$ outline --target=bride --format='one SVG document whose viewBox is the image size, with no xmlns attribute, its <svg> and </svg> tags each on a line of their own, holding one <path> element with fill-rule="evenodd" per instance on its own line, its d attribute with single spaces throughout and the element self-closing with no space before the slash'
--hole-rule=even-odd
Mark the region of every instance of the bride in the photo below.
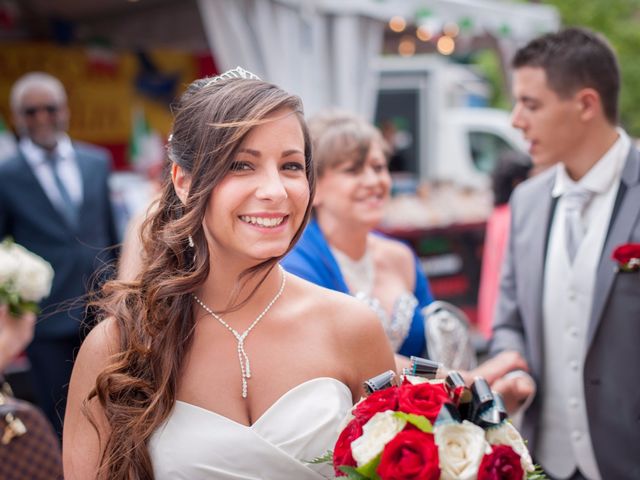
<svg viewBox="0 0 640 480">
<path fill-rule="evenodd" d="M 132 282 L 111 282 L 105 286 L 101 304 L 104 320 L 95 327 L 81 347 L 72 376 L 63 437 L 65 479 L 265 479 L 323 479 L 322 468 L 305 462 L 330 450 L 336 438 L 338 426 L 354 401 L 362 395 L 362 381 L 394 366 L 393 356 L 379 322 L 369 308 L 353 298 L 318 287 L 284 272 L 278 263 L 298 239 L 309 216 L 314 189 L 311 147 L 299 99 L 239 68 L 217 77 L 195 81 L 176 105 L 173 133 L 168 146 L 171 167 L 161 197 L 142 229 L 144 253 L 140 272 Z"/>
</svg>

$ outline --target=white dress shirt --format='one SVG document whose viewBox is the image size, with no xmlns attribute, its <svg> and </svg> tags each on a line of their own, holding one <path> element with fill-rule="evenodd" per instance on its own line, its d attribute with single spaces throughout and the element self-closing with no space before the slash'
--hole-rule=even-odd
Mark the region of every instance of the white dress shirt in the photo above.
<svg viewBox="0 0 640 480">
<path fill-rule="evenodd" d="M 46 158 L 47 154 L 45 150 L 35 144 L 28 138 L 22 138 L 19 143 L 19 148 L 50 201 L 58 210 L 65 210 L 65 205 L 57 187 L 53 175 L 51 163 Z M 58 158 L 56 165 L 57 172 L 72 200 L 77 206 L 81 205 L 83 198 L 83 189 L 81 173 L 77 164 L 75 153 L 69 137 L 61 134 L 55 149 Z"/>
<path fill-rule="evenodd" d="M 572 264 L 567 253 L 565 234 L 565 206 L 562 195 L 577 185 L 568 175 L 562 163 L 556 167 L 556 177 L 552 195 L 559 198 L 551 228 L 546 259 L 543 298 L 543 334 L 544 382 L 540 389 L 542 402 L 540 433 L 535 456 L 545 470 L 554 477 L 566 478 L 577 468 L 589 479 L 597 480 L 601 478 L 595 458 L 589 431 L 589 424 L 584 397 L 583 368 L 587 349 L 586 336 L 592 308 L 596 273 L 618 189 L 622 171 L 631 143 L 625 132 L 619 129 L 619 139 L 577 184 L 595 193 L 583 214 L 585 233 Z"/>
</svg>

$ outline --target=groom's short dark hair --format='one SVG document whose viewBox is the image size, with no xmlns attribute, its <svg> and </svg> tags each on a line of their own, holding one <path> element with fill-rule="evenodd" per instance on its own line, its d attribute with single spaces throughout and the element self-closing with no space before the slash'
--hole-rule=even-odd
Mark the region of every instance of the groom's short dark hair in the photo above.
<svg viewBox="0 0 640 480">
<path fill-rule="evenodd" d="M 583 28 L 567 28 L 558 32 L 546 34 L 533 40 L 516 53 L 511 65 L 516 69 L 524 67 L 539 67 L 545 71 L 549 87 L 561 97 L 568 97 L 583 88 L 592 88 L 597 91 L 600 97 L 605 115 L 611 124 L 618 124 L 618 99 L 620 87 L 620 77 L 619 68 L 615 53 L 607 41 L 602 35 Z"/>
</svg>

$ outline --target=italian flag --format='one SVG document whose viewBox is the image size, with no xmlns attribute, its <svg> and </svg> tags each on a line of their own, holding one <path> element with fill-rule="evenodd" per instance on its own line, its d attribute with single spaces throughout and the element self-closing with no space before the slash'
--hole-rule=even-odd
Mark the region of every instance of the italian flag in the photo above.
<svg viewBox="0 0 640 480">
<path fill-rule="evenodd" d="M 133 110 L 132 123 L 132 129 L 129 152 L 131 165 L 135 171 L 147 174 L 154 170 L 163 163 L 165 153 L 163 141 L 160 135 L 156 130 L 152 129 L 146 119 L 143 108 L 137 107 Z"/>
<path fill-rule="evenodd" d="M 7 128 L 5 123 L 0 115 L 0 162 L 3 160 L 16 154 L 17 150 L 17 146 L 15 138 L 12 132 Z"/>
</svg>

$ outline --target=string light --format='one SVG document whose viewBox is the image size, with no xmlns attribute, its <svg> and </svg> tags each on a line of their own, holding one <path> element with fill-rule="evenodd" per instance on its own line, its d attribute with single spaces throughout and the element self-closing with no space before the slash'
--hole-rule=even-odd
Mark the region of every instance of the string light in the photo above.
<svg viewBox="0 0 640 480">
<path fill-rule="evenodd" d="M 405 57 L 409 57 L 415 54 L 416 48 L 415 39 L 411 36 L 404 36 L 401 40 L 398 47 L 398 52 L 401 56 Z"/>
<path fill-rule="evenodd" d="M 393 31 L 397 33 L 403 32 L 406 28 L 406 21 L 403 17 L 399 16 L 393 16 L 389 21 L 389 28 Z"/>
<path fill-rule="evenodd" d="M 454 39 L 448 36 L 444 35 L 438 39 L 437 44 L 437 48 L 439 52 L 443 55 L 450 55 L 454 52 L 455 48 L 455 43 Z"/>
<path fill-rule="evenodd" d="M 416 33 L 417 38 L 423 42 L 427 42 L 432 38 L 432 34 L 428 27 L 424 25 L 422 25 L 417 28 Z"/>
</svg>

